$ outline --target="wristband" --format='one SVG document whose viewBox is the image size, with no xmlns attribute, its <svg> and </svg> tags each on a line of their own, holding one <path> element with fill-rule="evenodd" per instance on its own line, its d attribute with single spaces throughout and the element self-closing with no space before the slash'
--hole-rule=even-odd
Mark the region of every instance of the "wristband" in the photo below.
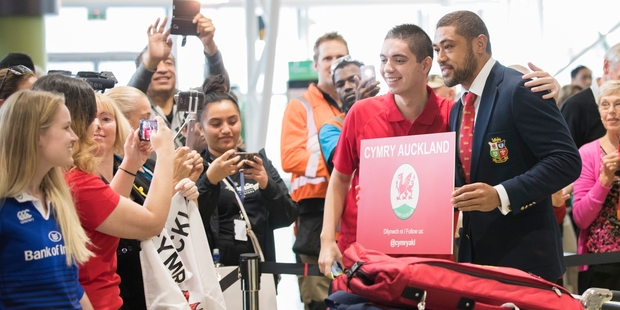
<svg viewBox="0 0 620 310">
<path fill-rule="evenodd" d="M 118 169 L 123 171 L 128 174 L 134 176 L 132 177 L 136 177 L 136 174 L 128 171 L 120 167 L 118 167 Z"/>
</svg>

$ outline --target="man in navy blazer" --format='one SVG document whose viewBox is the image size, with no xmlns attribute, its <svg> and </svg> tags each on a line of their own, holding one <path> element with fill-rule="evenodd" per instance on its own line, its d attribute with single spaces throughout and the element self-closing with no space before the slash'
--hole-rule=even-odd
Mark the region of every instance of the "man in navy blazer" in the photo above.
<svg viewBox="0 0 620 310">
<path fill-rule="evenodd" d="M 463 212 L 463 228 L 458 257 L 459 261 L 479 264 L 514 267 L 537 275 L 554 283 L 565 271 L 560 234 L 554 215 L 551 199 L 551 195 L 580 177 L 581 160 L 565 122 L 553 100 L 544 100 L 540 93 L 535 93 L 526 88 L 521 73 L 500 64 L 492 58 L 488 31 L 485 24 L 475 13 L 467 11 L 457 11 L 442 17 L 437 24 L 434 46 L 445 84 L 450 87 L 459 84 L 468 92 L 476 94 L 471 156 L 463 160 L 470 160 L 471 170 L 467 184 L 458 149 L 456 159 L 456 189 L 453 193 L 452 205 Z M 461 99 L 452 108 L 450 118 L 451 129 L 457 132 L 457 146 L 460 140 L 463 105 Z"/>
</svg>

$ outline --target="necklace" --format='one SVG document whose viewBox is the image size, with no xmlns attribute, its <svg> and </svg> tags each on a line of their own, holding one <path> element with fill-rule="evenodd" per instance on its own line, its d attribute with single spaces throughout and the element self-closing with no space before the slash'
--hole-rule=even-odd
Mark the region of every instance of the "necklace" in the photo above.
<svg viewBox="0 0 620 310">
<path fill-rule="evenodd" d="M 618 150 L 618 147 L 615 146 L 613 142 L 609 139 L 609 136 L 606 136 L 606 140 L 609 144 L 611 146 L 611 150 L 613 151 L 607 152 L 604 153 L 608 154 L 614 151 Z"/>
</svg>

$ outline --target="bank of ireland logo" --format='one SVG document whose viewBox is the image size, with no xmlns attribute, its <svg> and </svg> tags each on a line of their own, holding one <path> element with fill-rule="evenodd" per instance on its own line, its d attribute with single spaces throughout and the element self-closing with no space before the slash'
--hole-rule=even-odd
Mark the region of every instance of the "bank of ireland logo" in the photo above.
<svg viewBox="0 0 620 310">
<path fill-rule="evenodd" d="M 394 213 L 400 220 L 405 220 L 412 216 L 417 206 L 419 195 L 419 180 L 415 170 L 410 164 L 402 164 L 396 171 L 393 176 L 391 183 L 390 198 L 391 196 L 391 205 Z"/>
<path fill-rule="evenodd" d="M 56 242 L 58 242 L 62 240 L 62 234 L 60 232 L 56 231 L 52 231 L 48 233 L 48 237 L 51 241 Z"/>
</svg>

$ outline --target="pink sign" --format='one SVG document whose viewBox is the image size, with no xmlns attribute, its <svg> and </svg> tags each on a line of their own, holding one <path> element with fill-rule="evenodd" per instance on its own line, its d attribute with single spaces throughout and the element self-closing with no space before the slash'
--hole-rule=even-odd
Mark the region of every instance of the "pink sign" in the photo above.
<svg viewBox="0 0 620 310">
<path fill-rule="evenodd" d="M 454 186 L 455 160 L 455 132 L 361 140 L 360 177 L 360 199 L 358 203 L 358 219 L 357 240 L 365 247 L 389 254 L 452 254 L 454 230 L 453 225 L 454 210 L 450 202 Z"/>
</svg>

